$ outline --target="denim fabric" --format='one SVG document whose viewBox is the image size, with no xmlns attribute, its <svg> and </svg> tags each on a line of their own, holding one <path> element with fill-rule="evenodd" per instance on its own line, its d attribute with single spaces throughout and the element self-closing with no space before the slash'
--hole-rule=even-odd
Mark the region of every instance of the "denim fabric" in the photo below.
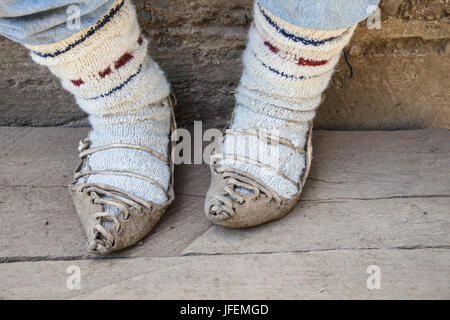
<svg viewBox="0 0 450 320">
<path fill-rule="evenodd" d="M 295 25 L 305 28 L 321 30 L 336 30 L 346 28 L 359 22 L 370 16 L 374 11 L 380 0 L 257 0 L 262 7 L 278 17 Z"/>
<path fill-rule="evenodd" d="M 85 28 L 93 25 L 104 15 L 113 4 L 115 0 L 1 0 L 0 5 L 0 33 L 10 39 L 20 43 L 33 45 L 54 43 L 60 41 Z M 342 29 L 358 22 L 371 15 L 380 0 L 257 0 L 261 5 L 270 12 L 291 23 L 306 28 L 325 30 L 331 30 Z M 69 27 L 67 21 L 69 16 L 68 9 L 71 5 L 77 5 L 80 10 L 80 28 Z"/>
<path fill-rule="evenodd" d="M 0 33 L 10 39 L 19 43 L 33 45 L 54 43 L 62 40 L 78 32 L 83 29 L 94 25 L 112 6 L 115 0 L 8 0 L 0 0 Z M 80 16 L 79 25 L 74 25 L 70 17 L 75 13 L 71 9 L 74 4 L 78 7 Z"/>
</svg>

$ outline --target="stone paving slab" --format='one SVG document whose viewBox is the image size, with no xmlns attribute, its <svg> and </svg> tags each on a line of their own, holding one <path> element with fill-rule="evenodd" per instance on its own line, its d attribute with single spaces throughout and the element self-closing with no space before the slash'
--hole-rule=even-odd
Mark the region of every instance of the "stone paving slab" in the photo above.
<svg viewBox="0 0 450 320">
<path fill-rule="evenodd" d="M 182 252 L 186 255 L 216 254 L 266 253 L 277 252 L 307 252 L 313 250 L 402 248 L 450 248 L 450 197 L 445 198 L 423 198 L 316 202 L 302 201 L 286 216 L 282 219 L 249 229 L 238 229 L 230 230 L 215 226 L 199 237 Z"/>
<path fill-rule="evenodd" d="M 450 252 L 442 249 L 419 249 L 415 250 L 339 250 L 319 252 L 177 257 L 167 257 L 97 260 L 26 262 L 0 264 L 1 283 L 0 288 L 0 299 L 71 299 L 276 299 L 444 299 L 450 299 L 450 285 L 448 281 Z M 368 266 L 378 266 L 380 273 L 380 289 L 369 290 L 367 286 Z M 67 282 L 72 283 L 69 278 L 73 273 L 74 268 L 79 268 L 81 289 L 68 289 Z M 72 265 L 72 273 L 66 273 Z"/>
<path fill-rule="evenodd" d="M 94 258 L 97 256 L 86 253 L 87 240 L 82 230 L 69 193 L 66 187 L 18 187 L 10 188 L 0 187 L 0 262 L 39 260 L 64 260 Z M 111 254 L 110 257 L 176 256 L 180 255 L 183 249 L 199 236 L 208 230 L 212 226 L 203 216 L 203 200 L 196 197 L 178 196 L 175 201 L 151 233 L 137 245 L 126 250 Z"/>
</svg>

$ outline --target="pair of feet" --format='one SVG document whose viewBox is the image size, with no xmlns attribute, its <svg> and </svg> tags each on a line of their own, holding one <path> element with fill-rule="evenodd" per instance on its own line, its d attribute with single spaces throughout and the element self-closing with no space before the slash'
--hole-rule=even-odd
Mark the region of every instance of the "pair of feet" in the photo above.
<svg viewBox="0 0 450 320">
<path fill-rule="evenodd" d="M 29 46 L 33 60 L 48 67 L 62 82 L 63 87 L 73 93 L 79 106 L 88 113 L 92 129 L 88 138 L 80 143 L 80 164 L 76 170 L 74 183 L 70 187 L 76 209 L 89 240 L 90 251 L 106 253 L 127 247 L 139 241 L 151 230 L 173 200 L 173 171 L 170 136 L 175 128 L 175 124 L 169 84 L 163 72 L 147 53 L 148 41 L 141 35 L 135 9 L 129 0 L 117 0 L 108 13 L 94 25 L 60 42 L 47 45 Z M 294 206 L 299 197 L 306 179 L 311 161 L 312 121 L 343 49 L 350 39 L 355 27 L 331 31 L 311 30 L 292 25 L 272 14 L 255 2 L 253 23 L 249 31 L 248 44 L 243 56 L 243 72 L 236 96 L 236 105 L 230 127 L 226 130 L 223 145 L 212 157 L 212 181 L 206 197 L 205 209 L 207 217 L 216 224 L 233 228 L 254 226 L 283 216 Z"/>
<path fill-rule="evenodd" d="M 91 252 L 104 254 L 131 246 L 147 235 L 156 224 L 174 199 L 174 190 L 173 162 L 170 157 L 158 153 L 151 148 L 146 146 L 123 143 L 114 143 L 92 148 L 90 138 L 80 141 L 79 149 L 81 161 L 75 171 L 75 181 L 69 186 L 79 218 L 89 240 L 87 249 Z M 254 226 L 283 217 L 293 208 L 299 198 L 310 168 L 312 153 L 312 123 L 310 123 L 306 139 L 306 149 L 302 150 L 286 139 L 258 130 L 239 130 L 227 129 L 222 144 L 211 154 L 211 184 L 206 196 L 205 207 L 206 217 L 215 224 L 232 228 L 241 228 Z M 246 135 L 277 147 L 283 146 L 291 149 L 305 159 L 305 167 L 299 173 L 299 179 L 296 183 L 297 192 L 293 197 L 287 198 L 279 194 L 268 185 L 251 174 L 224 162 L 225 159 L 248 165 L 253 165 L 269 172 L 265 179 L 272 179 L 276 176 L 290 180 L 282 171 L 251 158 L 261 158 L 260 150 L 246 158 L 234 154 L 223 153 L 224 146 L 231 146 L 226 143 L 227 136 Z M 159 184 L 156 180 L 135 172 L 119 170 L 93 170 L 90 164 L 90 156 L 103 151 L 116 149 L 127 149 L 147 153 L 167 165 L 170 171 L 170 177 L 167 188 Z M 161 204 L 145 200 L 122 188 L 89 180 L 97 175 L 125 177 L 135 182 L 145 180 L 165 194 L 167 201 Z M 173 102 L 169 96 L 167 102 L 172 114 L 171 134 L 176 127 L 173 115 Z M 169 148 L 169 154 L 175 143 L 171 142 Z M 128 189 L 133 184 L 127 184 Z"/>
</svg>

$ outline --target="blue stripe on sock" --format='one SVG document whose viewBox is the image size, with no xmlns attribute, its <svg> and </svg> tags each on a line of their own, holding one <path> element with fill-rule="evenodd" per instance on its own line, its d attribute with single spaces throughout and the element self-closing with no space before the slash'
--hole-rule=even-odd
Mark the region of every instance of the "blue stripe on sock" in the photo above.
<svg viewBox="0 0 450 320">
<path fill-rule="evenodd" d="M 127 80 L 118 86 L 112 89 L 107 93 L 91 98 L 85 99 L 88 100 L 94 100 L 99 98 L 103 98 L 108 96 L 121 89 L 125 86 L 135 77 L 139 74 L 142 70 L 143 65 L 141 64 L 139 67 L 138 71 L 134 74 L 130 76 Z"/>
<path fill-rule="evenodd" d="M 300 80 L 303 79 L 307 79 L 303 76 L 297 76 L 285 74 L 286 73 L 277 70 L 267 65 L 263 62 L 258 60 L 264 67 L 280 76 L 290 79 L 296 79 Z"/>
<path fill-rule="evenodd" d="M 253 52 L 253 54 L 256 60 L 263 66 L 270 71 L 282 77 L 284 77 L 290 79 L 296 79 L 300 80 L 305 79 L 307 78 L 303 76 L 300 76 L 290 75 L 276 69 L 268 65 L 259 59 L 258 58 L 255 52 Z"/>
<path fill-rule="evenodd" d="M 268 23 L 274 27 L 277 31 L 285 37 L 295 42 L 300 42 L 304 44 L 304 45 L 308 45 L 319 46 L 331 41 L 332 41 L 338 38 L 339 37 L 332 37 L 327 39 L 314 41 L 316 40 L 309 40 L 299 36 L 290 33 L 279 26 L 267 15 L 261 5 L 258 2 L 258 6 L 260 10 L 260 11 Z"/>
<path fill-rule="evenodd" d="M 76 46 L 82 43 L 88 38 L 93 35 L 96 31 L 100 29 L 107 23 L 111 20 L 124 4 L 124 0 L 123 0 L 115 7 L 105 16 L 93 27 L 81 38 L 69 45 L 65 48 L 61 50 L 56 51 L 52 53 L 42 53 L 34 51 L 32 52 L 35 54 L 41 57 L 46 58 L 51 57 L 55 57 L 69 51 L 70 50 Z"/>
<path fill-rule="evenodd" d="M 270 71 L 280 76 L 285 78 L 290 79 L 302 80 L 315 78 L 323 76 L 325 73 L 320 74 L 309 77 L 303 76 L 299 76 L 287 74 L 272 67 L 268 65 L 259 59 L 258 58 L 255 52 L 254 54 L 256 60 L 263 66 Z"/>
</svg>

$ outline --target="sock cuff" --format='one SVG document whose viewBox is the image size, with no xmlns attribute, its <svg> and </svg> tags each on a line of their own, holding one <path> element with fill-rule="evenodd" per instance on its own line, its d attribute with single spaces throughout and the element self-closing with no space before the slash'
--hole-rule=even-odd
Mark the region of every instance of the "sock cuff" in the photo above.
<svg viewBox="0 0 450 320">
<path fill-rule="evenodd" d="M 147 58 L 147 47 L 148 41 L 140 36 L 129 48 L 121 48 L 117 47 L 113 50 L 109 50 L 103 53 L 91 52 L 91 55 L 86 55 L 84 59 L 77 60 L 68 64 L 50 67 L 51 72 L 62 79 L 62 84 L 65 89 L 80 97 L 88 99 L 101 95 L 108 92 L 114 88 L 120 83 L 122 83 L 138 72 Z"/>
<path fill-rule="evenodd" d="M 319 50 L 323 52 L 329 51 L 338 52 L 348 43 L 356 27 L 356 25 L 340 30 L 319 30 L 309 29 L 297 26 L 283 20 L 272 14 L 255 1 L 254 10 L 254 25 L 257 30 L 269 43 L 272 41 L 281 49 L 289 51 L 290 50 L 295 52 L 301 50 L 307 50 L 312 51 Z"/>
<path fill-rule="evenodd" d="M 322 30 L 310 29 L 298 26 L 286 21 L 271 13 L 256 1 L 255 0 L 254 11 L 255 19 L 267 21 L 265 22 L 281 34 L 295 42 L 299 42 L 315 46 L 321 45 L 325 43 L 330 42 L 344 34 L 349 28 L 334 30 Z"/>
<path fill-rule="evenodd" d="M 53 74 L 60 78 L 64 88 L 74 94 L 80 107 L 89 114 L 102 115 L 120 114 L 140 109 L 153 104 L 159 104 L 170 94 L 170 86 L 164 74 L 157 64 L 148 55 L 147 49 L 148 41 L 141 34 L 137 19 L 136 11 L 130 0 L 117 0 L 107 13 L 93 26 L 83 30 L 67 39 L 53 44 L 27 47 L 32 50 L 31 55 L 34 61 L 48 67 Z"/>
<path fill-rule="evenodd" d="M 136 14 L 133 5 L 127 0 L 117 0 L 106 14 L 94 25 L 84 29 L 77 33 L 61 41 L 52 44 L 36 45 L 25 45 L 31 52 L 32 59 L 37 62 L 45 65 L 49 65 L 66 62 L 70 58 L 75 59 L 87 48 L 91 48 L 103 38 L 104 29 L 111 32 L 120 31 L 122 26 L 126 26 L 125 21 L 135 20 Z"/>
</svg>

